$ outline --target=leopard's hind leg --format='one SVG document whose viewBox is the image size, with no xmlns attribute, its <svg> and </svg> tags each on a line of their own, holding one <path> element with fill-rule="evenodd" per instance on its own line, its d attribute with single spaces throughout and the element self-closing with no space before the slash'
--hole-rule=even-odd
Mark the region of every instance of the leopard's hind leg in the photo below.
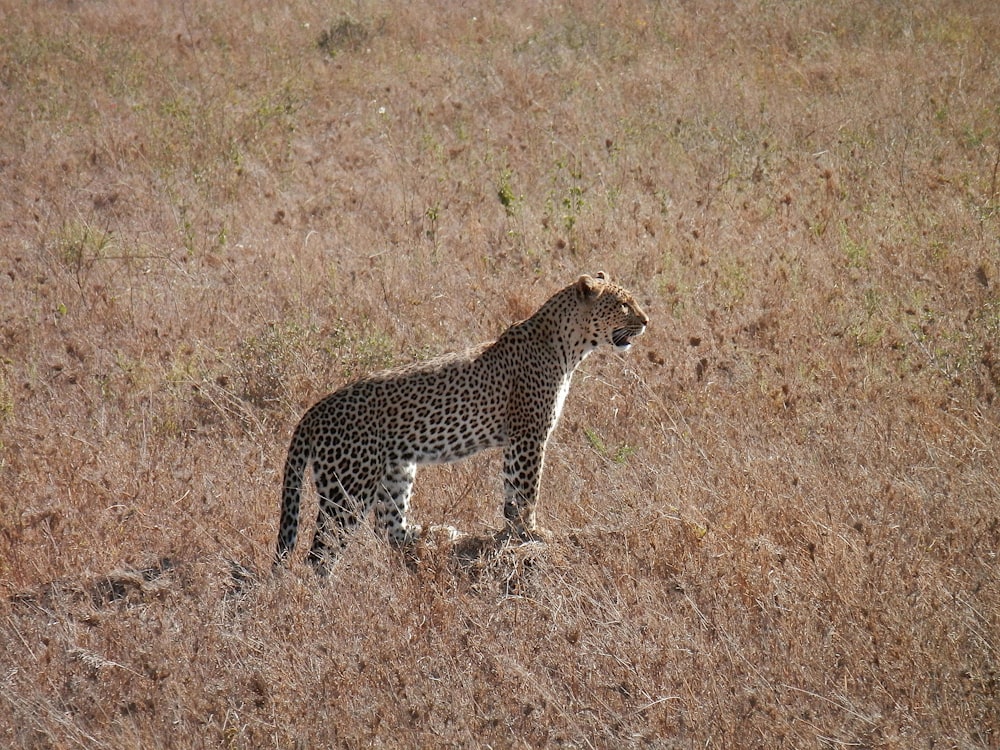
<svg viewBox="0 0 1000 750">
<path fill-rule="evenodd" d="M 335 476 L 321 475 L 316 477 L 316 483 L 319 496 L 319 505 L 315 535 L 307 559 L 321 574 L 329 573 L 329 568 L 346 545 L 349 537 L 371 505 L 371 493 L 349 494 L 341 481 Z"/>
<path fill-rule="evenodd" d="M 418 540 L 422 529 L 419 525 L 410 523 L 407 518 L 416 472 L 416 463 L 398 463 L 388 465 L 376 492 L 375 519 L 377 529 L 385 534 L 390 543 L 400 547 L 409 546 Z"/>
</svg>

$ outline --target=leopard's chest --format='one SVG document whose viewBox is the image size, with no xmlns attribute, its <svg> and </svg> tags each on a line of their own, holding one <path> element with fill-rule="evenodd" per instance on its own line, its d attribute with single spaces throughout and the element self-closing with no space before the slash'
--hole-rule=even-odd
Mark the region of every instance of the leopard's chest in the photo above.
<svg viewBox="0 0 1000 750">
<path fill-rule="evenodd" d="M 572 373 L 565 375 L 559 385 L 555 395 L 548 432 L 551 434 L 559 420 L 565 404 L 570 388 L 572 377 Z"/>
</svg>

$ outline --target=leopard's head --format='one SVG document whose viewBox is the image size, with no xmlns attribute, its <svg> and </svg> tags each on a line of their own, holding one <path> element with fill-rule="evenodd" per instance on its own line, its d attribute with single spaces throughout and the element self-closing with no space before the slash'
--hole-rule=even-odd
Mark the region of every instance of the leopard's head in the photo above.
<svg viewBox="0 0 1000 750">
<path fill-rule="evenodd" d="M 610 344 L 620 351 L 630 349 L 633 339 L 643 333 L 648 323 L 648 318 L 628 291 L 610 281 L 605 273 L 599 272 L 592 277 L 588 275 L 581 276 L 575 284 L 577 300 L 586 317 L 591 346 L 595 348 L 601 344 Z"/>
</svg>

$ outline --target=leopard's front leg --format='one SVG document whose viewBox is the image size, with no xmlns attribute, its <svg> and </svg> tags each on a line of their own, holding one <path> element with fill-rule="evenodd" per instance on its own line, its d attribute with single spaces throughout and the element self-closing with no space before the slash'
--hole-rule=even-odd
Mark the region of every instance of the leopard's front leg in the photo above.
<svg viewBox="0 0 1000 750">
<path fill-rule="evenodd" d="M 540 540 L 545 536 L 545 532 L 538 528 L 536 518 L 536 507 L 544 458 L 545 441 L 534 438 L 522 438 L 511 443 L 504 451 L 503 477 L 504 491 L 504 514 L 509 531 L 523 541 Z"/>
</svg>

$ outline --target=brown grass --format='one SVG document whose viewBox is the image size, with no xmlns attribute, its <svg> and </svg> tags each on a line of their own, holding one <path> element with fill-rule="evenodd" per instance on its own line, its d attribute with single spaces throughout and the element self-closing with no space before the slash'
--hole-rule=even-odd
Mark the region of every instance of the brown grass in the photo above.
<svg viewBox="0 0 1000 750">
<path fill-rule="evenodd" d="M 389 747 L 1000 748 L 1000 428 L 1000 9 L 990 2 L 763 2 L 506 4 L 471 8 L 447 2 L 329 4 L 303 0 L 277 4 L 196 2 L 1 3 L 0 88 L 0 744 L 18 747 Z M 581 272 L 603 269 L 635 291 L 653 323 L 628 356 L 595 355 L 579 373 L 550 452 L 539 517 L 555 536 L 547 547 L 502 548 L 477 559 L 446 543 L 424 549 L 412 570 L 372 535 L 359 532 L 329 582 L 319 582 L 301 562 L 272 577 L 280 468 L 290 430 L 309 402 L 371 369 L 488 340 Z M 485 535 L 501 524 L 497 457 L 421 472 L 414 501 L 416 520 Z"/>
</svg>

